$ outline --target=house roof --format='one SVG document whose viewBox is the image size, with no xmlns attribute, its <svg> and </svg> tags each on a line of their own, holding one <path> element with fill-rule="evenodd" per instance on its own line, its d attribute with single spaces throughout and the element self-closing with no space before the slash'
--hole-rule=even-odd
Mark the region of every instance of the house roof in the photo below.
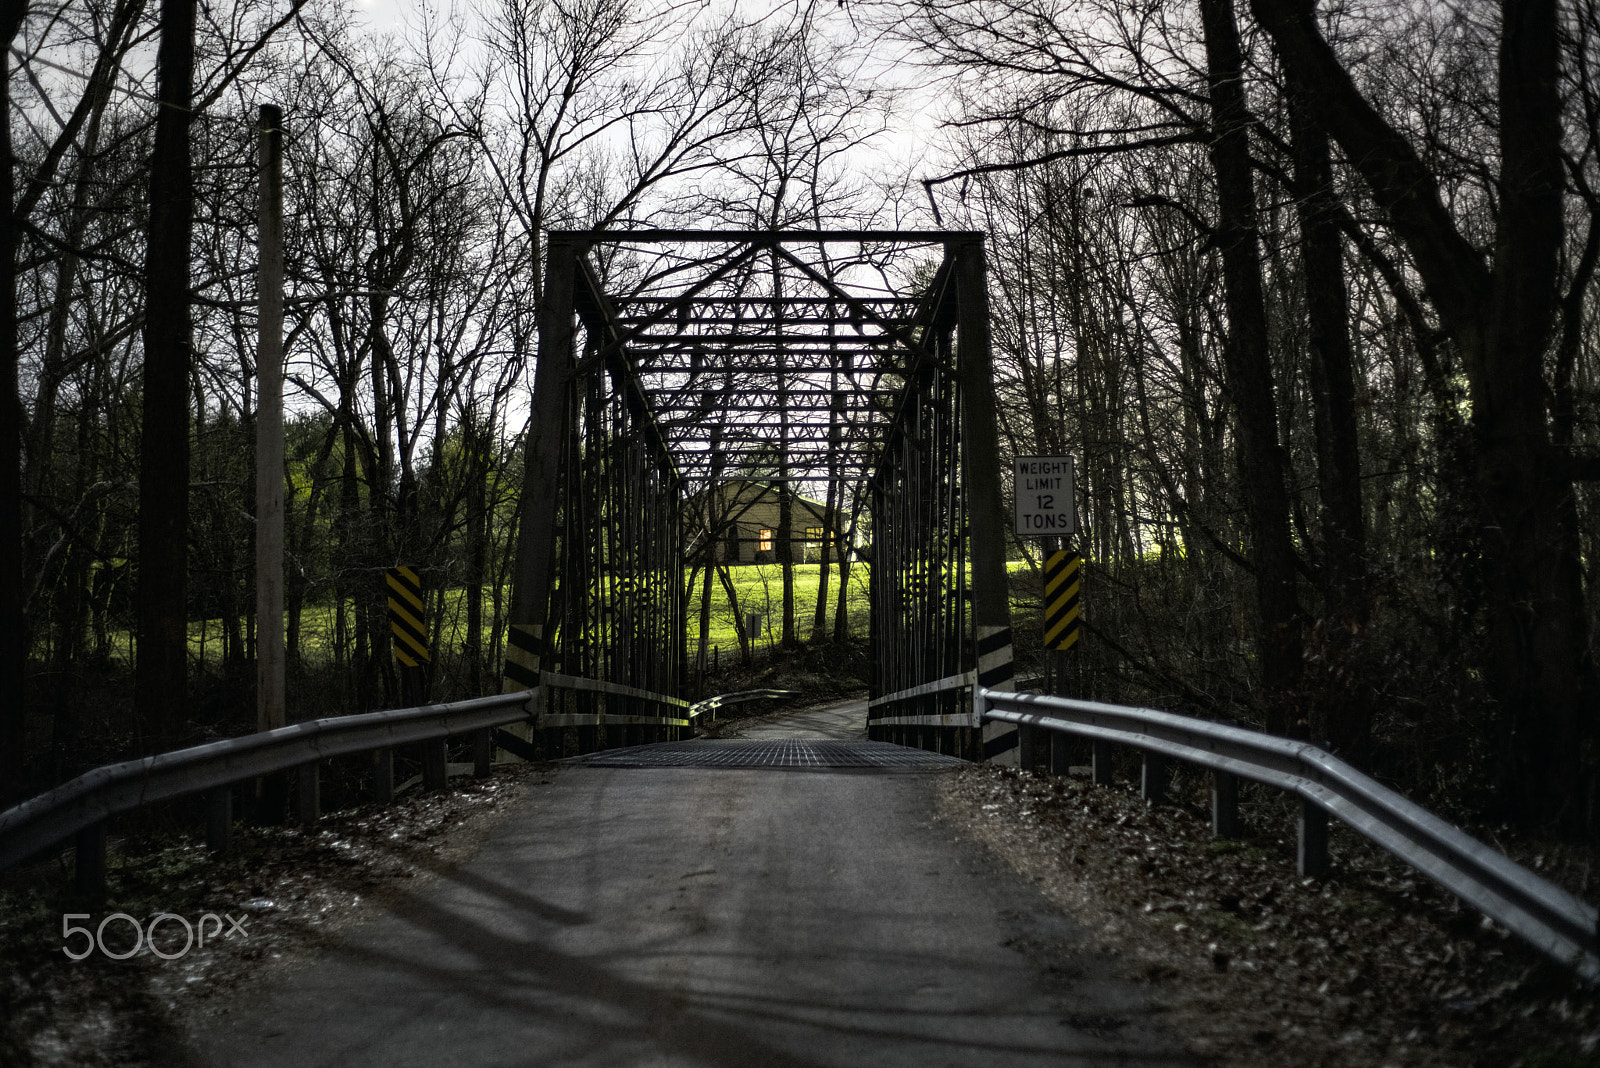
<svg viewBox="0 0 1600 1068">
<path fill-rule="evenodd" d="M 779 487 L 775 483 L 752 479 L 729 479 L 717 484 L 712 490 L 726 495 L 729 490 L 736 487 L 735 492 L 741 495 L 749 486 L 759 489 L 759 496 L 776 493 Z M 819 512 L 826 510 L 826 503 L 796 493 L 792 495 L 794 500 L 809 506 Z M 703 496 L 708 490 L 695 495 L 696 498 Z"/>
</svg>

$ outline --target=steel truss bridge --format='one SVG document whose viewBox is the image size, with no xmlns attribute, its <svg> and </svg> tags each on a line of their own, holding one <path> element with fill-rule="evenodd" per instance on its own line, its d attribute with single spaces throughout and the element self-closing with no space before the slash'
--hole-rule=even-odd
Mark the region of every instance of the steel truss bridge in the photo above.
<svg viewBox="0 0 1600 1068">
<path fill-rule="evenodd" d="M 0 814 L 0 870 L 73 837 L 76 890 L 90 897 L 104 893 L 109 819 L 150 804 L 203 793 L 209 847 L 228 847 L 234 793 L 258 776 L 293 771 L 299 819 L 319 818 L 319 760 L 359 754 L 370 763 L 374 794 L 393 798 L 395 747 L 419 748 L 425 785 L 443 788 L 450 773 L 447 739 L 472 738 L 473 774 L 489 775 L 494 744 L 532 758 L 592 754 L 587 764 L 632 767 L 919 767 L 982 758 L 1067 773 L 1072 745 L 1088 745 L 1094 782 L 1111 782 L 1115 746 L 1141 752 L 1140 793 L 1154 803 L 1166 788 L 1168 759 L 1210 772 L 1213 834 L 1237 837 L 1241 779 L 1299 797 L 1297 868 L 1303 877 L 1327 874 L 1329 817 L 1337 818 L 1591 983 L 1600 978 L 1600 939 L 1594 907 L 1513 862 L 1330 754 L 1308 744 L 1158 711 L 1013 692 L 983 241 L 976 233 L 631 231 L 550 234 L 504 691 L 500 696 L 312 721 L 95 769 Z M 781 488 L 828 483 L 835 508 L 871 518 L 863 554 L 870 566 L 872 673 L 867 743 L 806 741 L 637 746 L 683 739 L 701 707 L 686 702 L 685 561 L 711 562 L 720 538 L 708 491 L 738 475 Z M 913 298 L 862 282 L 870 269 L 889 279 L 892 257 L 932 249 L 941 257 L 916 275 L 927 282 Z M 433 965 L 397 969 L 384 941 L 377 976 L 434 975 Z M 612 994 L 596 1017 L 612 1028 L 620 1005 Z M 649 866 L 626 893 L 648 901 Z M 631 980 L 608 980 L 607 991 L 647 989 Z M 602 847 L 593 862 L 627 851 Z M 890 1030 L 903 1039 L 903 1009 Z M 555 834 L 563 858 L 574 843 Z"/>
<path fill-rule="evenodd" d="M 737 529 L 737 508 L 718 489 L 738 479 L 790 500 L 800 486 L 827 488 L 829 543 L 869 564 L 872 668 L 869 737 L 973 759 L 1014 759 L 1018 734 L 1011 723 L 980 724 L 978 688 L 1011 689 L 1012 659 L 1005 567 L 1006 517 L 1001 493 L 983 234 L 964 231 L 823 231 L 602 230 L 549 232 L 504 682 L 506 692 L 542 687 L 535 749 L 550 757 L 687 737 L 694 729 L 685 693 L 688 676 L 685 564 L 709 566 Z M 801 542 L 782 524 L 773 539 L 781 548 Z"/>
</svg>

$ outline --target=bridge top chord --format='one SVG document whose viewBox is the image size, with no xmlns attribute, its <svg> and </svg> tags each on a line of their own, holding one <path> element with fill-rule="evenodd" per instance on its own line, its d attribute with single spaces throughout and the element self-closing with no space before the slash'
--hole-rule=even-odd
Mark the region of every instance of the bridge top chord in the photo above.
<svg viewBox="0 0 1600 1068">
<path fill-rule="evenodd" d="M 654 242 L 721 242 L 757 244 L 776 244 L 818 242 L 874 242 L 927 244 L 955 241 L 982 240 L 982 231 L 952 230 L 787 230 L 661 229 L 648 228 L 632 230 L 548 230 L 550 240 L 601 243 Z"/>
</svg>

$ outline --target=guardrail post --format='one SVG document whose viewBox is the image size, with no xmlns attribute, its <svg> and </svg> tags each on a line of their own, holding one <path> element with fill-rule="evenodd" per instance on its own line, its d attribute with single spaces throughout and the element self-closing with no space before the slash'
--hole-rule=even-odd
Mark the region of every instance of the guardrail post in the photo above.
<svg viewBox="0 0 1600 1068">
<path fill-rule="evenodd" d="M 485 778 L 491 774 L 492 766 L 493 747 L 491 737 L 491 728 L 481 728 L 473 733 L 474 777 L 479 778 Z"/>
<path fill-rule="evenodd" d="M 1070 739 L 1066 733 L 1058 731 L 1051 731 L 1049 735 L 1049 757 L 1048 770 L 1052 775 L 1063 776 L 1070 774 Z"/>
<path fill-rule="evenodd" d="M 1140 795 L 1151 806 L 1159 804 L 1165 799 L 1167 780 L 1165 761 L 1160 754 L 1152 752 L 1144 752 L 1142 761 Z"/>
<path fill-rule="evenodd" d="M 1097 785 L 1109 786 L 1113 784 L 1114 778 L 1111 743 L 1100 739 L 1093 739 L 1092 744 L 1091 758 L 1092 770 L 1092 781 Z"/>
<path fill-rule="evenodd" d="M 1322 878 L 1328 873 L 1330 866 L 1328 852 L 1328 813 L 1314 802 L 1301 797 L 1298 825 L 1298 870 L 1302 877 Z"/>
<path fill-rule="evenodd" d="M 297 813 L 300 823 L 308 825 L 320 819 L 320 784 L 318 764 L 314 761 L 299 766 L 297 774 Z"/>
<path fill-rule="evenodd" d="M 1047 764 L 1048 758 L 1047 743 L 1043 736 L 1043 729 L 1028 725 L 1022 725 L 1017 728 L 1018 732 L 1018 763 L 1021 768 L 1028 770 L 1039 770 L 1041 766 Z"/>
<path fill-rule="evenodd" d="M 440 738 L 422 742 L 423 774 L 423 782 L 426 789 L 444 789 L 448 779 L 446 739 Z"/>
<path fill-rule="evenodd" d="M 207 791 L 205 804 L 206 818 L 206 840 L 208 850 L 213 853 L 225 853 L 230 846 L 233 816 L 232 805 L 232 785 L 221 785 Z"/>
<path fill-rule="evenodd" d="M 394 753 L 392 748 L 382 747 L 373 751 L 372 757 L 374 768 L 373 794 L 377 801 L 387 804 L 393 800 L 395 790 L 394 769 Z"/>
<path fill-rule="evenodd" d="M 1215 838 L 1230 839 L 1237 838 L 1239 834 L 1238 803 L 1238 777 L 1226 772 L 1214 771 L 1212 775 L 1212 833 Z"/>
<path fill-rule="evenodd" d="M 263 826 L 281 826 L 287 818 L 289 805 L 289 792 L 288 771 L 280 770 L 263 775 L 255 779 L 253 783 L 246 787 L 246 819 Z"/>
<path fill-rule="evenodd" d="M 107 823 L 103 820 L 77 831 L 75 838 L 74 859 L 74 889 L 79 895 L 101 900 L 105 895 L 107 837 Z"/>
</svg>

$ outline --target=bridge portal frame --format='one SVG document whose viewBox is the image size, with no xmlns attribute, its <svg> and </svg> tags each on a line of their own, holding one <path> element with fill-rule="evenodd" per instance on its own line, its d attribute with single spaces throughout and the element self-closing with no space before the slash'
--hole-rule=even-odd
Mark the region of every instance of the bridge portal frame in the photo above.
<svg viewBox="0 0 1600 1068">
<path fill-rule="evenodd" d="M 580 461 L 579 425 L 593 426 L 596 380 L 610 379 L 605 398 L 646 441 L 636 444 L 675 500 L 681 502 L 682 480 L 635 369 L 629 347 L 646 345 L 663 325 L 717 322 L 726 312 L 711 287 L 769 252 L 776 281 L 779 262 L 822 292 L 791 325 L 827 325 L 826 345 L 815 332 L 785 335 L 776 321 L 773 334 L 738 339 L 752 346 L 773 345 L 781 383 L 786 352 L 834 353 L 838 369 L 854 377 L 871 345 L 842 352 L 835 326 L 872 327 L 877 345 L 905 356 L 901 404 L 877 453 L 874 492 L 889 493 L 897 482 L 893 457 L 916 455 L 930 405 L 945 429 L 958 428 L 941 452 L 940 486 L 959 505 L 938 512 L 955 529 L 906 531 L 897 560 L 881 559 L 875 537 L 872 562 L 874 652 L 889 668 L 874 675 L 873 691 L 877 736 L 979 759 L 1015 762 L 1017 731 L 1008 724 L 982 724 L 977 687 L 1011 688 L 1012 652 L 1005 556 L 1008 526 L 1002 493 L 983 234 L 969 231 L 843 231 L 605 230 L 548 232 L 534 387 L 508 633 L 505 689 L 530 687 L 559 664 L 552 631 L 572 624 L 574 590 L 557 581 L 562 553 L 570 556 L 573 528 L 566 511 Z M 589 704 L 556 718 L 565 726 L 584 725 L 576 743 L 581 750 L 679 736 L 691 728 L 681 714 L 686 635 L 681 581 L 662 582 L 676 592 L 654 605 L 676 637 L 664 644 L 671 667 L 648 670 L 657 701 L 641 699 L 638 678 L 592 680 Z M 940 243 L 944 254 L 933 283 L 909 320 L 893 318 L 787 250 L 790 244 L 830 242 Z M 597 244 L 620 243 L 723 243 L 742 247 L 698 282 L 629 319 L 618 314 L 587 256 Z M 906 601 L 892 592 L 909 548 L 914 569 L 941 555 L 940 611 L 915 621 L 894 609 Z M 904 655 L 907 642 L 936 642 L 937 656 Z M 546 751 L 564 752 L 572 735 L 546 732 Z M 906 690 L 937 690 L 938 697 L 907 699 Z M 790 302 L 773 290 L 774 318 Z"/>
</svg>

